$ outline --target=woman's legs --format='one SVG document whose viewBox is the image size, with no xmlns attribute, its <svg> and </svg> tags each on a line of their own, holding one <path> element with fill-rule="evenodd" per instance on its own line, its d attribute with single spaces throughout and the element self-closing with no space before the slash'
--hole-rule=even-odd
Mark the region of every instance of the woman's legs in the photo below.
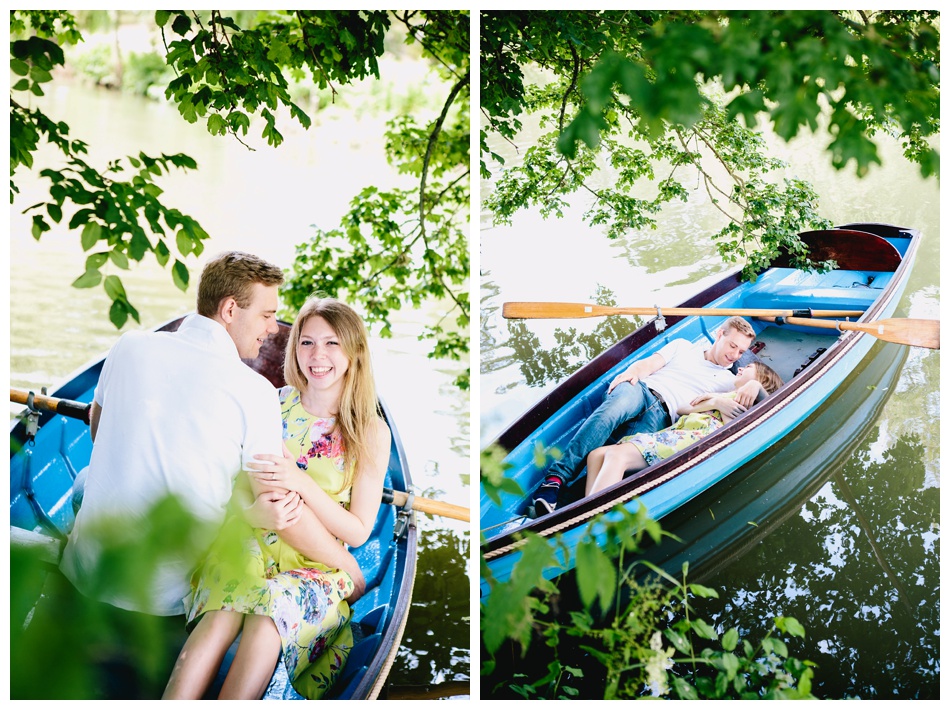
<svg viewBox="0 0 950 710">
<path fill-rule="evenodd" d="M 588 484 L 589 489 L 588 495 L 596 493 L 620 481 L 626 471 L 631 470 L 637 471 L 647 467 L 647 464 L 638 448 L 633 443 L 621 443 L 605 447 L 602 461 L 595 479 L 591 485 L 589 477 Z"/>
<path fill-rule="evenodd" d="M 587 457 L 587 472 L 585 486 L 585 495 L 590 496 L 595 482 L 603 465 L 606 452 L 612 447 L 608 446 L 601 446 L 590 452 Z"/>
<path fill-rule="evenodd" d="M 163 699 L 201 699 L 216 674 L 227 651 L 240 631 L 244 615 L 238 612 L 217 610 L 204 613 L 182 648 L 174 667 L 163 695 Z"/>
<path fill-rule="evenodd" d="M 252 614 L 248 614 L 245 619 L 242 637 L 218 699 L 260 699 L 266 690 L 272 676 L 281 651 L 281 640 L 274 621 L 270 617 Z"/>
</svg>

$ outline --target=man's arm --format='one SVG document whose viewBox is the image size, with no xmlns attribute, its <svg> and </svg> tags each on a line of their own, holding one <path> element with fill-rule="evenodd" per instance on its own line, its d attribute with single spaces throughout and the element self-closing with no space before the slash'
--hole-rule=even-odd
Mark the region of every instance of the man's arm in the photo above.
<svg viewBox="0 0 950 710">
<path fill-rule="evenodd" d="M 95 442 L 100 420 L 101 419 L 102 407 L 97 402 L 93 401 L 90 410 L 90 430 L 92 441 Z"/>
<path fill-rule="evenodd" d="M 624 382 L 628 382 L 635 383 L 661 369 L 666 363 L 663 357 L 658 353 L 654 353 L 653 355 L 635 362 L 613 380 L 608 387 L 608 393 L 612 391 L 616 386 Z"/>
</svg>

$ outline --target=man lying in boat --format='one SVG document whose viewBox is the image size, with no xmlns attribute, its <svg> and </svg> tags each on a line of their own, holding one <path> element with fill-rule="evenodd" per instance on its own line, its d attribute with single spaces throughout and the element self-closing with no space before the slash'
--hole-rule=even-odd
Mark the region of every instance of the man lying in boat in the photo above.
<svg viewBox="0 0 950 710">
<path fill-rule="evenodd" d="M 705 393 L 677 411 L 681 416 L 674 425 L 656 433 L 639 433 L 624 437 L 616 444 L 600 447 L 591 452 L 587 458 L 587 470 L 586 495 L 590 496 L 619 482 L 626 472 L 636 472 L 667 458 L 701 440 L 747 409 L 736 400 L 739 388 L 751 382 L 759 386 L 758 402 L 776 391 L 784 382 L 772 368 L 759 361 L 740 368 L 735 379 L 735 391 L 725 394 Z"/>
<path fill-rule="evenodd" d="M 573 437 L 560 458 L 549 466 L 544 481 L 535 493 L 526 513 L 532 519 L 556 510 L 561 486 L 576 481 L 588 453 L 605 444 L 614 437 L 647 432 L 655 432 L 670 426 L 678 416 L 678 410 L 703 393 L 726 393 L 733 389 L 735 378 L 732 368 L 751 345 L 755 334 L 751 325 L 741 317 L 731 317 L 717 330 L 713 344 L 705 342 L 695 343 L 682 338 L 673 340 L 651 355 L 635 362 L 610 383 L 604 402 L 587 418 Z M 752 406 L 759 391 L 759 382 L 748 382 L 737 391 L 735 402 L 744 407 Z"/>
</svg>

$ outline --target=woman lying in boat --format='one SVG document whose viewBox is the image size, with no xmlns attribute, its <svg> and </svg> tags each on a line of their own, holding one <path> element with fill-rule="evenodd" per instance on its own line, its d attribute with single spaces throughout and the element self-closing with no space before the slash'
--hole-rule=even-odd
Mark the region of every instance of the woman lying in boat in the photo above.
<svg viewBox="0 0 950 710">
<path fill-rule="evenodd" d="M 330 688 L 343 667 L 353 643 L 349 606 L 359 594 L 349 573 L 306 557 L 281 539 L 275 531 L 251 528 L 240 512 L 229 519 L 194 583 L 192 604 L 186 619 L 192 631 L 182 650 L 165 691 L 165 698 L 202 698 L 239 631 L 243 636 L 218 697 L 258 699 L 264 694 L 278 661 L 282 660 L 295 690 L 307 699 L 318 699 Z M 285 355 L 284 376 L 289 385 L 280 390 L 285 457 L 258 455 L 248 481 L 255 497 L 270 489 L 281 499 L 291 490 L 311 509 L 336 543 L 359 546 L 369 538 L 379 509 L 392 435 L 378 412 L 365 327 L 355 310 L 329 297 L 306 302 L 291 330 Z"/>
<path fill-rule="evenodd" d="M 641 433 L 624 437 L 616 444 L 597 448 L 588 455 L 586 495 L 592 495 L 620 481 L 626 472 L 638 471 L 667 458 L 700 440 L 746 410 L 744 406 L 735 401 L 736 391 L 748 382 L 758 381 L 760 388 L 756 403 L 776 391 L 784 382 L 774 370 L 763 363 L 757 361 L 739 369 L 733 391 L 725 394 L 706 393 L 693 400 L 689 406 L 679 408 L 678 412 L 681 416 L 674 425 L 655 433 Z"/>
</svg>

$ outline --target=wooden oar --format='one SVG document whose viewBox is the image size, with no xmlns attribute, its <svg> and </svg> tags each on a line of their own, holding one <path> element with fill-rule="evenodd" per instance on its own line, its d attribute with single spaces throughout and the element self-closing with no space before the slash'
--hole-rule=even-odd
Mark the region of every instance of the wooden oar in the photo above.
<svg viewBox="0 0 950 710">
<path fill-rule="evenodd" d="M 890 342 L 934 349 L 939 349 L 939 320 L 893 318 L 867 322 L 867 323 L 791 317 L 776 318 L 768 317 L 760 317 L 761 320 L 775 322 L 780 325 L 784 323 L 819 328 L 834 329 L 840 331 L 855 331 L 865 333 L 886 341 Z"/>
<path fill-rule="evenodd" d="M 33 408 L 57 413 L 83 421 L 87 424 L 90 424 L 89 413 L 91 404 L 75 401 L 56 398 L 12 388 L 9 393 L 11 402 L 27 405 Z M 29 401 L 32 395 L 32 403 Z"/>
<path fill-rule="evenodd" d="M 436 500 L 413 496 L 409 509 L 431 514 L 463 521 L 470 522 L 470 509 Z M 409 500 L 409 493 L 390 489 L 383 489 L 383 503 L 393 504 L 404 508 Z"/>
<path fill-rule="evenodd" d="M 10 388 L 10 401 L 29 406 L 32 395 L 32 408 L 53 412 L 89 423 L 89 412 L 90 404 L 36 394 L 22 390 Z M 427 513 L 469 522 L 471 513 L 468 508 L 421 497 L 413 496 L 411 503 L 411 509 Z M 404 507 L 409 499 L 408 493 L 391 489 L 383 489 L 383 503 Z"/>
<path fill-rule="evenodd" d="M 798 309 L 744 309 L 740 308 L 628 307 L 613 307 L 579 303 L 543 302 L 504 302 L 502 314 L 505 319 L 546 319 L 598 317 L 616 315 L 679 316 L 740 316 L 759 317 L 763 316 L 778 317 L 860 317 L 863 311 L 849 311 Z"/>
</svg>

